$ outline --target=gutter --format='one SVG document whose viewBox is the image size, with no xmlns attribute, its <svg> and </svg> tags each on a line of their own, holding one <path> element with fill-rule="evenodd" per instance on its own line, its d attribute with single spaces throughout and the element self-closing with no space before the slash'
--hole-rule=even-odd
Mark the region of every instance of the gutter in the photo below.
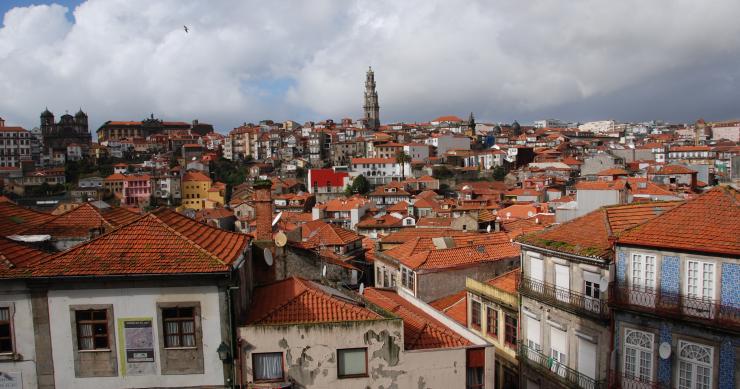
<svg viewBox="0 0 740 389">
<path fill-rule="evenodd" d="M 540 251 L 546 254 L 550 254 L 550 255 L 569 258 L 581 262 L 598 262 L 597 265 L 607 265 L 609 264 L 608 260 L 601 257 L 595 257 L 583 256 L 564 252 L 548 249 L 516 241 L 514 243 L 532 250 L 536 251 Z"/>
</svg>

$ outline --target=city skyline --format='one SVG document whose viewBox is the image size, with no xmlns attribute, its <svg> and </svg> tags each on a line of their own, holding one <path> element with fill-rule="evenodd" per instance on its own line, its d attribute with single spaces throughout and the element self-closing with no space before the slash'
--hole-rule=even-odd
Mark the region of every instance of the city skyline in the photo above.
<svg viewBox="0 0 740 389">
<path fill-rule="evenodd" d="M 629 11 L 632 3 L 608 4 L 531 3 L 517 8 L 503 3 L 432 3 L 377 4 L 313 3 L 294 6 L 222 1 L 206 5 L 198 2 L 114 2 L 90 0 L 33 5 L 21 0 L 4 4 L 0 43 L 0 93 L 7 97 L 0 105 L 0 114 L 6 121 L 30 128 L 37 126 L 39 113 L 47 106 L 58 116 L 81 108 L 89 113 L 92 129 L 109 120 L 139 120 L 152 114 L 167 120 L 204 120 L 224 132 L 244 122 L 256 122 L 262 119 L 308 121 L 362 117 L 364 72 L 371 65 L 375 71 L 384 122 L 420 122 L 451 113 L 465 118 L 471 110 L 481 122 L 525 122 L 552 117 L 572 121 L 611 119 L 628 121 L 659 120 L 688 123 L 702 117 L 710 121 L 737 118 L 735 102 L 740 99 L 740 43 L 732 39 L 740 29 L 731 19 L 739 5 L 728 1 L 709 4 L 678 3 L 668 7 L 642 3 L 639 16 Z"/>
</svg>

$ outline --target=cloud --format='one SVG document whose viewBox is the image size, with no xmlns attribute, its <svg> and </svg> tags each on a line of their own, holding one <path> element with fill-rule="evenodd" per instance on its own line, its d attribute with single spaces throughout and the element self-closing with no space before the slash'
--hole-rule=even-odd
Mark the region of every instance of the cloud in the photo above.
<svg viewBox="0 0 740 389">
<path fill-rule="evenodd" d="M 38 125 L 38 115 L 45 105 L 58 114 L 81 107 L 89 113 L 94 127 L 106 120 L 140 119 L 151 112 L 160 117 L 180 120 L 201 119 L 225 131 L 243 122 L 268 118 L 304 120 L 361 116 L 364 74 L 369 64 L 375 69 L 383 121 L 427 120 L 441 114 L 465 115 L 472 110 L 483 121 L 529 120 L 553 116 L 571 120 L 602 118 L 692 120 L 700 116 L 723 118 L 738 115 L 734 103 L 740 99 L 740 26 L 734 19 L 740 12 L 740 3 L 732 0 L 698 1 L 496 1 L 335 1 L 287 2 L 167 0 L 88 0 L 71 11 L 57 4 L 14 8 L 4 15 L 0 39 L 0 116 L 29 128 Z M 74 23 L 64 15 L 74 11 Z"/>
</svg>

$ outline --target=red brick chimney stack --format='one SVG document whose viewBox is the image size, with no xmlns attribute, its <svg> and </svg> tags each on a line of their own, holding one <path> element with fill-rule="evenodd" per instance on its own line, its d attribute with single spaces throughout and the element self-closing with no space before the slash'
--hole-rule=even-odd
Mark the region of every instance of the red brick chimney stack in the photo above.
<svg viewBox="0 0 740 389">
<path fill-rule="evenodd" d="M 253 187 L 254 191 L 253 196 L 253 200 L 256 216 L 255 240 L 260 241 L 272 241 L 272 230 L 273 206 L 271 196 L 271 182 L 265 183 L 256 183 Z"/>
</svg>

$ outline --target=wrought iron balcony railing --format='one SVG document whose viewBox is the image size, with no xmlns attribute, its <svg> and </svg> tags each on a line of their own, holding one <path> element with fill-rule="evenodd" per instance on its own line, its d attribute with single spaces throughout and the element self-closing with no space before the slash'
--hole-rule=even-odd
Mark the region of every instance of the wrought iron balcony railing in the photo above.
<svg viewBox="0 0 740 389">
<path fill-rule="evenodd" d="M 610 314 L 606 299 L 592 297 L 567 289 L 558 288 L 554 285 L 550 284 L 524 276 L 523 275 L 519 287 L 520 293 L 544 302 L 569 310 L 596 318 L 604 320 L 608 319 Z"/>
<path fill-rule="evenodd" d="M 549 378 L 555 379 L 567 387 L 585 389 L 606 389 L 608 385 L 606 380 L 602 380 L 598 381 L 560 363 L 553 358 L 544 354 L 537 350 L 529 347 L 523 343 L 519 341 L 519 358 L 521 362 L 525 363 Z"/>
<path fill-rule="evenodd" d="M 616 389 L 670 389 L 670 385 L 665 384 L 655 380 L 636 377 L 633 375 L 612 370 L 610 372 L 610 387 Z"/>
<path fill-rule="evenodd" d="M 610 304 L 616 307 L 655 314 L 664 317 L 670 317 L 678 319 L 686 319 L 729 329 L 740 330 L 740 306 L 727 305 L 717 300 L 692 297 L 673 292 L 663 291 L 659 289 L 632 286 L 625 283 L 612 283 L 610 287 Z"/>
</svg>

